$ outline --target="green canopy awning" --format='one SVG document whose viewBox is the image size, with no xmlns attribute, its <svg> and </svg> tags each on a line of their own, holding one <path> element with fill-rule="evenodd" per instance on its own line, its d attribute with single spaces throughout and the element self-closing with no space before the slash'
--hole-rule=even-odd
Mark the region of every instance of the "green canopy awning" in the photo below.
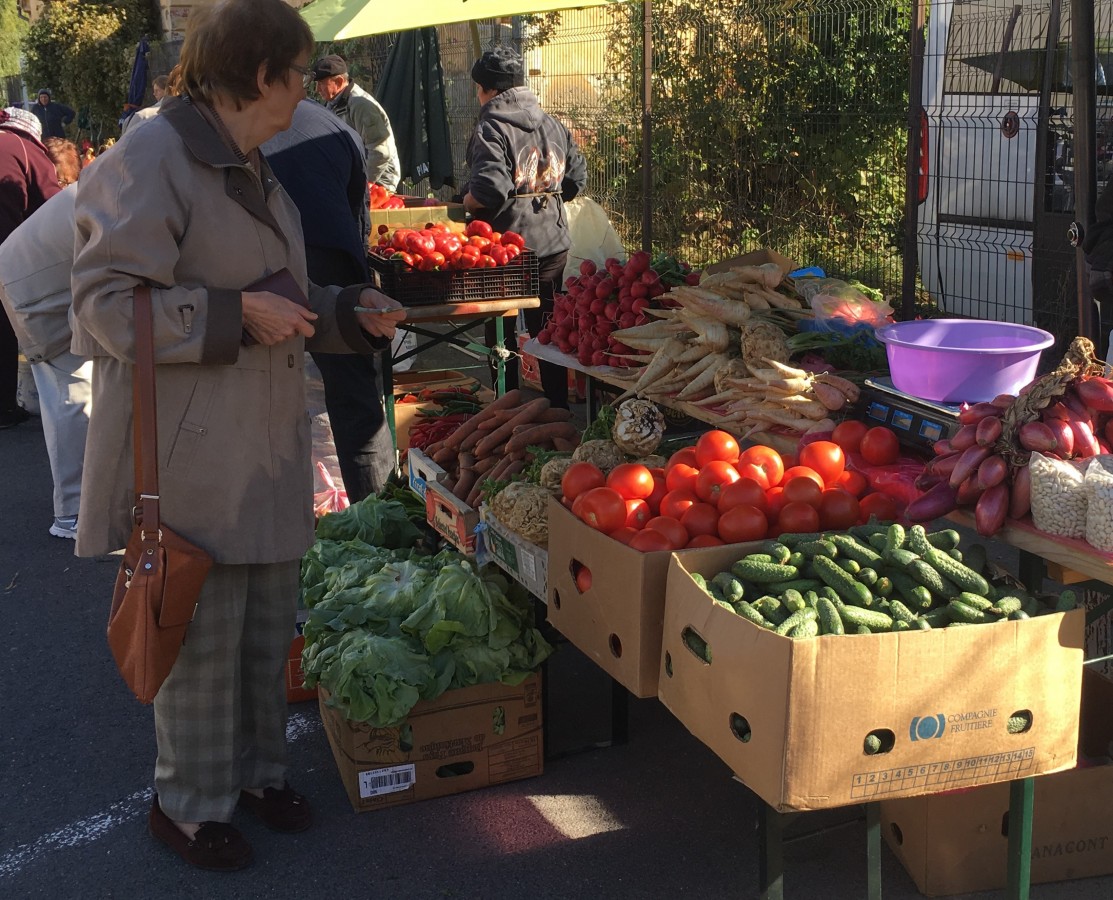
<svg viewBox="0 0 1113 900">
<path fill-rule="evenodd" d="M 626 0 L 589 0 L 580 4 L 563 0 L 428 0 L 411 6 L 404 3 L 386 4 L 369 0 L 312 0 L 299 10 L 318 42 L 403 31 L 430 26 L 573 8 L 584 8 L 622 2 Z"/>
</svg>

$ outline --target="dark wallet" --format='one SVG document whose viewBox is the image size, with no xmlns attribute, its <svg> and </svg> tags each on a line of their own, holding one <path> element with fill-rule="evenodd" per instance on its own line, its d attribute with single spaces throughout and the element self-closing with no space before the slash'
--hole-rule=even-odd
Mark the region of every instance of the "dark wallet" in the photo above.
<svg viewBox="0 0 1113 900">
<path fill-rule="evenodd" d="M 246 286 L 241 291 L 249 292 L 266 291 L 279 295 L 309 310 L 310 306 L 308 299 L 301 289 L 296 280 L 288 268 L 285 267 Z M 246 347 L 257 343 L 256 339 L 251 336 L 245 328 L 242 333 L 241 344 Z"/>
</svg>

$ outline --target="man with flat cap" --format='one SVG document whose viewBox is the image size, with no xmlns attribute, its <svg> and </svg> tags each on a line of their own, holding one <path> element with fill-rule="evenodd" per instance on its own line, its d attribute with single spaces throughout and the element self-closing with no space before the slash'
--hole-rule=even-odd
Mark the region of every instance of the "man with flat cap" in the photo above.
<svg viewBox="0 0 1113 900">
<path fill-rule="evenodd" d="M 364 144 L 368 177 L 369 181 L 380 184 L 392 191 L 396 190 L 401 178 L 401 167 L 390 122 L 383 108 L 372 96 L 349 79 L 347 62 L 338 55 L 328 55 L 318 59 L 312 68 L 310 77 L 314 80 L 318 94 L 338 117 L 360 134 Z"/>
<path fill-rule="evenodd" d="M 571 240 L 563 203 L 576 197 L 586 184 L 586 162 L 567 128 L 542 110 L 537 96 L 525 85 L 523 59 L 510 47 L 496 46 L 475 62 L 471 74 L 482 109 L 465 153 L 470 179 L 463 189 L 465 208 L 476 218 L 486 221 L 498 232 L 513 231 L 523 235 L 526 246 L 538 255 L 541 308 L 523 310 L 530 334 L 537 335 L 546 317 L 552 315 L 554 293 L 559 290 Z M 568 408 L 566 369 L 541 360 L 540 369 L 543 391 L 554 407 Z"/>
</svg>

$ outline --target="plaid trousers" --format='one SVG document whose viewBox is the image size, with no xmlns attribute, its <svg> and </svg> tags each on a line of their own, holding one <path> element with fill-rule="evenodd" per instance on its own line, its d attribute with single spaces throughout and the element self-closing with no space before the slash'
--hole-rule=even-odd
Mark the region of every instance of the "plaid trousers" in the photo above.
<svg viewBox="0 0 1113 900">
<path fill-rule="evenodd" d="M 196 612 L 179 657 L 153 702 L 158 753 L 155 770 L 155 784 L 162 810 L 174 820 L 189 822 L 230 822 L 241 788 L 283 787 L 286 775 L 286 719 L 285 664 L 294 634 L 300 560 L 267 564 L 213 565 L 202 589 Z"/>
</svg>

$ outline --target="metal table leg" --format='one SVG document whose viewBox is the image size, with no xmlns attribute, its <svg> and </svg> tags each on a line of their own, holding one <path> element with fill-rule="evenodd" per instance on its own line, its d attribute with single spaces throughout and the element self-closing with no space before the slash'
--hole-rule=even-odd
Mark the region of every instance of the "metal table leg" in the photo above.
<svg viewBox="0 0 1113 900">
<path fill-rule="evenodd" d="M 505 341 L 505 329 L 502 316 L 498 316 L 495 320 L 495 330 L 496 340 L 494 350 L 496 370 L 496 381 L 495 388 L 497 396 L 504 396 L 506 388 L 505 372 L 506 368 Z"/>
<path fill-rule="evenodd" d="M 1031 832 L 1034 802 L 1034 779 L 1028 778 L 1010 782 L 1010 797 L 1008 837 L 1008 870 L 1007 897 L 1011 900 L 1028 900 L 1030 892 L 1030 873 L 1032 837 Z"/>
<path fill-rule="evenodd" d="M 865 804 L 866 820 L 867 854 L 867 900 L 881 900 L 882 892 L 881 859 L 881 838 L 880 805 L 877 801 Z"/>
<path fill-rule="evenodd" d="M 766 803 L 761 802 L 758 812 L 759 856 L 759 900 L 783 900 L 783 844 L 784 832 L 782 815 Z"/>
</svg>

